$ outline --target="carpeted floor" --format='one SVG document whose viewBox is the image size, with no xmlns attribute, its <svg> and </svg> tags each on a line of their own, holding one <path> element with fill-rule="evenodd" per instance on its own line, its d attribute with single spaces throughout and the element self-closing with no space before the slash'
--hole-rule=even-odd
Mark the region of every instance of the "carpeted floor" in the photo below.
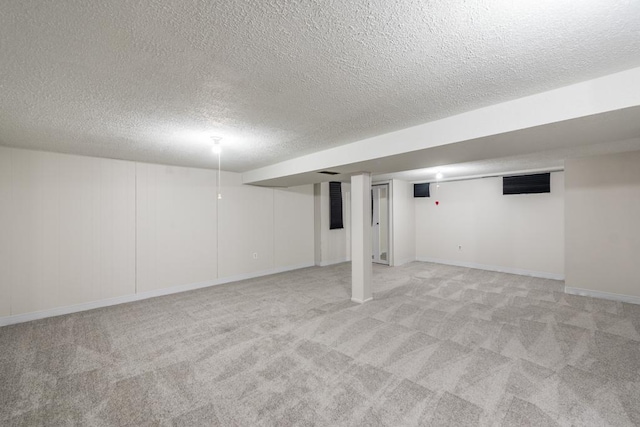
<svg viewBox="0 0 640 427">
<path fill-rule="evenodd" d="M 305 269 L 263 278 L 28 323 L 0 328 L 0 425 L 221 425 L 226 426 L 287 425 L 353 426 L 450 425 L 640 425 L 640 306 L 563 294 L 563 282 L 418 262 L 395 268 L 374 265 L 375 301 L 361 305 L 350 302 L 350 265 Z"/>
</svg>

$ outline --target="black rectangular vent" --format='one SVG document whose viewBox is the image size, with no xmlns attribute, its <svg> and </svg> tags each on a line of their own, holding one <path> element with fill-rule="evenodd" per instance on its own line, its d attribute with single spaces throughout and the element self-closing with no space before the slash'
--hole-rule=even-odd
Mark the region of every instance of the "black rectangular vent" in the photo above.
<svg viewBox="0 0 640 427">
<path fill-rule="evenodd" d="M 319 171 L 321 172 L 317 172 L 321 174 L 332 175 L 338 175 L 339 173 L 340 172 L 326 171 Z"/>
<path fill-rule="evenodd" d="M 330 211 L 330 229 L 343 229 L 343 216 L 342 201 L 341 182 L 329 182 Z"/>
<path fill-rule="evenodd" d="M 414 198 L 421 197 L 430 197 L 430 183 L 417 183 L 419 184 L 414 184 Z"/>
<path fill-rule="evenodd" d="M 503 195 L 522 194 L 550 193 L 550 173 L 544 173 L 540 174 L 524 175 L 517 176 L 503 177 Z"/>
</svg>

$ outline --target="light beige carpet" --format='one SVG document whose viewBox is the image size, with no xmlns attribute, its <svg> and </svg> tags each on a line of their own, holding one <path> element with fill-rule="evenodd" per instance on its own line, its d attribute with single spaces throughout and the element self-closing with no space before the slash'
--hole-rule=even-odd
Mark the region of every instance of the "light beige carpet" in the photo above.
<svg viewBox="0 0 640 427">
<path fill-rule="evenodd" d="M 563 282 L 424 263 L 412 263 L 401 268 L 374 265 L 375 301 L 360 306 L 350 302 L 350 264 L 307 269 L 92 311 L 0 328 L 0 425 L 218 425 L 231 426 L 282 425 L 357 426 L 446 425 L 632 425 L 640 423 L 640 306 L 563 294 Z"/>
</svg>

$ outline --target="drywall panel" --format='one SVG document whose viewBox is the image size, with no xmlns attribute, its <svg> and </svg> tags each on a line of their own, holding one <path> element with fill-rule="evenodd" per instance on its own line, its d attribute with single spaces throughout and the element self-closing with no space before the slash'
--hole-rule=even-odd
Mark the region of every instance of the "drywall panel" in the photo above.
<svg viewBox="0 0 640 427">
<path fill-rule="evenodd" d="M 107 159 L 98 159 L 95 165 L 96 183 L 93 187 L 99 189 L 99 194 L 92 195 L 92 217 L 91 228 L 93 237 L 90 238 L 92 249 L 98 255 L 92 258 L 94 269 L 98 274 L 98 287 L 94 295 L 98 299 L 110 298 L 135 293 L 136 279 L 136 239 L 136 190 L 135 186 L 136 172 L 134 163 Z M 93 188 L 88 188 L 84 190 L 92 194 Z"/>
<path fill-rule="evenodd" d="M 314 262 L 316 266 L 322 265 L 322 218 L 321 210 L 322 210 L 322 200 L 321 183 L 313 184 L 314 196 Z"/>
<path fill-rule="evenodd" d="M 135 165 L 131 162 L 86 157 L 62 156 L 58 159 L 59 197 L 58 202 L 60 235 L 66 247 L 59 255 L 60 294 L 68 296 L 59 305 L 76 304 L 130 294 L 135 291 L 135 186 Z"/>
<path fill-rule="evenodd" d="M 56 172 L 58 168 L 56 164 L 56 157 L 51 157 L 47 153 L 18 150 L 14 150 L 12 158 L 13 167 L 12 171 L 14 184 L 13 198 L 14 208 L 11 240 L 14 247 L 12 255 L 12 315 L 36 311 L 58 306 L 59 275 L 57 269 L 59 254 L 57 247 L 59 242 L 58 229 L 54 224 L 58 221 L 55 209 L 59 191 L 59 187 Z"/>
<path fill-rule="evenodd" d="M 211 170 L 137 163 L 136 168 L 137 234 L 137 292 L 141 292 L 213 280 L 217 277 L 216 248 L 216 172 Z"/>
<path fill-rule="evenodd" d="M 134 191 L 135 165 L 130 162 L 21 150 L 14 150 L 12 155 L 13 197 L 12 231 L 11 240 L 13 245 L 11 285 L 12 291 L 12 315 L 66 306 L 134 293 L 135 275 L 134 255 L 135 205 Z"/>
<path fill-rule="evenodd" d="M 218 225 L 219 245 L 219 278 L 230 277 L 273 269 L 274 262 L 274 189 L 242 185 L 240 174 L 225 171 L 222 175 L 222 183 L 221 188 L 222 198 L 219 204 L 219 221 Z"/>
<path fill-rule="evenodd" d="M 11 311 L 10 307 L 11 295 L 11 255 L 13 251 L 11 235 L 12 223 L 12 209 L 13 205 L 12 198 L 12 166 L 11 161 L 12 149 L 0 146 L 0 317 L 10 315 Z"/>
<path fill-rule="evenodd" d="M 320 214 L 316 221 L 319 221 L 319 228 L 320 244 L 319 242 L 320 253 L 319 262 L 317 258 L 315 263 L 321 266 L 350 261 L 351 257 L 351 201 L 350 184 L 342 183 L 343 223 L 344 229 L 330 229 L 330 213 L 329 182 L 319 183 L 319 194 L 316 194 L 316 212 Z"/>
<path fill-rule="evenodd" d="M 640 297 L 640 276 L 639 272 L 640 248 L 640 152 L 625 153 L 567 160 L 565 165 L 566 179 L 566 287 L 585 289 L 600 292 Z"/>
<path fill-rule="evenodd" d="M 16 151 L 13 156 L 14 166 L 13 170 L 15 187 L 14 192 L 15 211 L 14 216 L 16 222 L 12 237 L 15 247 L 12 263 L 14 267 L 12 307 L 12 314 L 37 311 L 59 305 L 59 275 L 57 269 L 59 258 L 58 243 L 60 242 L 59 229 L 56 225 L 59 221 L 56 205 L 59 198 L 59 187 L 56 173 L 58 169 L 54 157 L 47 161 L 47 154 L 38 152 Z"/>
<path fill-rule="evenodd" d="M 0 147 L 0 312 L 0 316 L 19 315 L 180 286 L 212 281 L 219 277 L 226 278 L 312 264 L 314 257 L 314 202 L 312 186 L 278 190 L 240 185 L 240 174 L 223 173 L 222 200 L 217 200 L 216 172 L 211 170 L 165 166 L 15 149 Z M 220 259 L 225 268 L 217 272 L 217 245 L 221 248 Z M 220 241 L 216 240 L 218 227 L 221 231 Z M 221 214 L 218 222 L 218 202 Z"/>
<path fill-rule="evenodd" d="M 564 273 L 564 173 L 551 173 L 551 193 L 502 196 L 502 178 L 491 178 L 441 183 L 438 189 L 432 183 L 431 198 L 415 198 L 416 254 L 418 259 L 436 259 L 451 262 L 498 267 L 518 271 L 546 274 L 555 277 L 562 277 Z"/>
<path fill-rule="evenodd" d="M 392 181 L 392 236 L 393 246 L 392 253 L 393 261 L 392 265 L 398 266 L 415 260 L 416 256 L 415 209 L 413 197 L 413 184 L 400 180 L 396 179 Z"/>
<path fill-rule="evenodd" d="M 313 185 L 274 190 L 274 256 L 275 268 L 291 266 L 310 265 L 314 263 L 314 198 Z"/>
</svg>

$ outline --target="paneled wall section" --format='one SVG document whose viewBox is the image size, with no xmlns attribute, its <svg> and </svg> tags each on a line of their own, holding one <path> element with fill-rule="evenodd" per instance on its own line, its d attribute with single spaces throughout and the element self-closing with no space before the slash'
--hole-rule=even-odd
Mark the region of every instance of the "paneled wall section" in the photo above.
<svg viewBox="0 0 640 427">
<path fill-rule="evenodd" d="M 11 156 L 12 150 L 8 148 L 0 146 L 0 317 L 9 316 L 11 313 L 11 255 L 13 250 L 11 218 L 12 210 L 12 162 Z"/>
<path fill-rule="evenodd" d="M 135 164 L 130 162 L 73 156 L 5 148 L 1 154 L 3 165 L 9 163 L 10 170 L 8 199 L 3 196 L 3 234 L 9 238 L 2 239 L 2 251 L 8 253 L 9 267 L 2 280 L 10 290 L 10 314 L 22 314 L 126 295 L 135 292 Z"/>
<path fill-rule="evenodd" d="M 26 314 L 188 285 L 306 266 L 314 264 L 313 219 L 313 186 L 279 190 L 240 185 L 240 174 L 222 173 L 223 199 L 217 201 L 216 171 L 191 168 L 174 167 L 0 147 L 0 317 Z"/>
<path fill-rule="evenodd" d="M 137 292 L 145 292 L 175 286 L 209 281 L 217 278 L 217 260 L 216 223 L 217 219 L 216 196 L 216 172 L 211 170 L 136 163 L 137 259 Z"/>
</svg>

